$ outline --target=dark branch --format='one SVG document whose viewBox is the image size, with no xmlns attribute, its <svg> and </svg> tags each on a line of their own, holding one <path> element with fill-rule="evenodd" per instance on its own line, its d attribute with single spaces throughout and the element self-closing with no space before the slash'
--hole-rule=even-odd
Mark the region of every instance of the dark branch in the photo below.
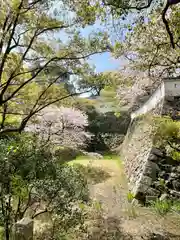
<svg viewBox="0 0 180 240">
<path fill-rule="evenodd" d="M 170 5 L 168 1 L 164 9 L 163 10 L 162 15 L 162 19 L 164 24 L 166 28 L 166 30 L 170 38 L 170 41 L 173 48 L 175 48 L 174 39 L 173 35 L 170 29 L 168 22 L 166 18 L 166 14 L 168 9 Z"/>
<path fill-rule="evenodd" d="M 180 0 L 167 0 L 167 2 L 165 8 L 163 9 L 162 16 L 163 23 L 165 24 L 166 30 L 169 36 L 172 47 L 175 48 L 175 46 L 173 34 L 170 29 L 168 22 L 166 18 L 166 14 L 170 6 L 175 5 L 179 3 L 180 3 Z"/>
<path fill-rule="evenodd" d="M 168 142 L 169 146 L 178 152 L 180 152 L 180 148 L 179 148 L 175 146 L 169 141 Z"/>
<path fill-rule="evenodd" d="M 30 78 L 23 83 L 13 92 L 5 99 L 0 101 L 0 105 L 4 104 L 5 103 L 11 99 L 25 86 L 41 73 L 48 65 L 54 61 L 71 60 L 69 61 L 84 59 L 89 57 L 95 54 L 99 53 L 108 52 L 105 50 L 103 51 L 99 51 L 80 56 L 74 57 L 73 56 L 71 57 L 65 56 L 60 58 L 56 57 L 53 58 L 46 62 L 43 67 L 39 68 L 39 70 Z M 5 86 L 6 90 L 10 84 L 11 80 L 15 77 L 14 76 L 12 77 L 7 82 L 7 86 Z M 0 99 L 2 99 L 3 95 L 5 92 L 3 89 L 0 95 Z"/>
<path fill-rule="evenodd" d="M 32 109 L 28 115 L 22 120 L 19 127 L 17 128 L 11 128 L 1 129 L 0 134 L 11 133 L 15 132 L 20 133 L 23 131 L 31 117 L 33 116 L 42 110 L 50 105 L 51 105 L 67 98 L 80 95 L 91 91 L 93 90 L 91 89 L 89 90 L 88 90 L 78 93 L 73 93 L 60 98 L 52 101 L 42 106 L 35 110 L 36 109 Z"/>
<path fill-rule="evenodd" d="M 7 108 L 7 104 L 4 104 L 3 106 L 2 119 L 1 124 L 1 128 L 4 128 L 4 124 L 6 119 Z"/>
<path fill-rule="evenodd" d="M 33 215 L 32 218 L 33 219 L 40 215 L 48 212 L 48 209 L 47 209 L 40 211 Z"/>
<path fill-rule="evenodd" d="M 14 21 L 13 27 L 9 38 L 5 52 L 0 65 L 0 79 L 1 79 L 3 71 L 4 66 L 9 53 L 10 53 L 11 50 L 10 45 L 11 47 L 11 43 L 13 39 L 14 33 L 15 35 L 15 30 L 17 26 L 20 14 L 20 10 L 21 10 L 23 4 L 23 0 L 21 0 L 21 1 L 19 5 L 16 17 Z"/>
<path fill-rule="evenodd" d="M 122 5 L 124 4 L 120 1 L 119 3 L 120 3 L 119 5 L 118 2 L 116 2 L 110 1 L 112 2 L 106 1 L 104 0 L 103 2 L 105 6 L 108 6 L 117 8 L 125 10 L 129 10 L 133 9 L 132 10 L 134 9 L 140 11 L 144 9 L 146 9 L 150 7 L 153 1 L 154 0 L 148 0 L 148 3 L 142 6 L 135 5 L 137 6 L 125 5 L 126 4 Z"/>
</svg>

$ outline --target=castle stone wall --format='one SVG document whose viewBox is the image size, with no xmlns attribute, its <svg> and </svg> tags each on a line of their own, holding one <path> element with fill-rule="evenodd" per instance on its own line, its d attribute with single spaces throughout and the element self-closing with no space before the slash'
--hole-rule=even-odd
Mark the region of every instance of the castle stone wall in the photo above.
<svg viewBox="0 0 180 240">
<path fill-rule="evenodd" d="M 167 114 L 172 114 L 178 110 L 176 104 L 177 100 L 174 99 L 174 97 L 180 96 L 180 80 L 175 79 L 170 79 L 164 81 L 155 92 L 147 102 L 139 109 L 131 114 L 131 122 L 126 136 L 122 147 L 121 156 L 124 161 L 125 169 L 129 182 L 129 188 L 136 197 L 137 199 L 141 200 L 141 192 L 146 193 L 150 195 L 155 195 L 159 193 L 157 192 L 150 187 L 153 180 L 156 176 L 156 165 L 151 161 L 152 155 L 152 151 L 154 151 L 152 144 L 152 126 L 151 122 L 152 118 L 147 116 Z"/>
</svg>

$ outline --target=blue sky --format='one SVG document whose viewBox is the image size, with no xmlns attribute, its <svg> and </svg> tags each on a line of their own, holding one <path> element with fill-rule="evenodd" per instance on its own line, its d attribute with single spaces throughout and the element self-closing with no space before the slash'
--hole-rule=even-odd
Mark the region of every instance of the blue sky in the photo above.
<svg viewBox="0 0 180 240">
<path fill-rule="evenodd" d="M 92 64 L 95 65 L 96 69 L 97 72 L 101 72 L 105 71 L 116 70 L 120 68 L 120 61 L 112 58 L 110 54 L 108 53 L 103 53 L 101 54 L 97 54 L 91 57 L 92 58 L 88 61 Z"/>
<path fill-rule="evenodd" d="M 93 65 L 95 65 L 96 71 L 97 72 L 101 72 L 105 71 L 116 70 L 119 68 L 120 68 L 120 61 L 112 58 L 110 54 L 111 53 L 101 53 L 103 54 L 98 54 L 94 55 L 89 59 L 89 63 Z M 107 30 L 106 27 L 101 25 L 100 22 L 97 21 L 96 23 L 91 26 L 87 26 L 84 28 L 80 30 L 82 36 L 86 38 L 90 34 L 93 32 L 100 30 L 100 31 Z M 62 31 L 60 36 L 61 40 L 66 41 L 68 35 L 64 32 L 64 34 Z M 59 37 L 59 33 L 56 34 L 56 36 Z M 52 11 L 53 13 L 53 10 Z"/>
<path fill-rule="evenodd" d="M 96 69 L 97 72 L 101 72 L 105 71 L 116 70 L 120 68 L 120 61 L 113 58 L 112 57 L 110 53 L 104 53 L 100 54 L 97 54 L 92 56 L 89 61 L 92 65 L 95 65 Z M 92 26 L 90 26 L 85 28 L 81 30 L 82 35 L 85 37 L 87 37 L 93 30 L 93 32 L 97 30 L 106 30 L 105 28 L 98 23 L 96 23 Z"/>
</svg>

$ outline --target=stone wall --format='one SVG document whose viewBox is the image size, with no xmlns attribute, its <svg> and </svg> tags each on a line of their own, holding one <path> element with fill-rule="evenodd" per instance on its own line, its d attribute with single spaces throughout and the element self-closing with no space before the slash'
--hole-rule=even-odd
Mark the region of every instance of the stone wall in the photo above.
<svg viewBox="0 0 180 240">
<path fill-rule="evenodd" d="M 180 109 L 180 101 L 178 97 L 176 97 L 180 95 L 180 81 L 176 79 L 172 80 L 168 79 L 163 82 L 156 91 L 146 103 L 139 109 L 135 112 L 131 114 L 131 122 L 121 150 L 121 156 L 124 161 L 125 169 L 127 176 L 129 180 L 129 188 L 138 200 L 144 201 L 145 196 L 157 196 L 159 193 L 156 189 L 152 187 L 152 182 L 156 180 L 158 172 L 158 165 L 151 160 L 157 157 L 157 154 L 160 154 L 157 149 L 153 149 L 152 142 L 153 137 L 152 134 L 152 118 L 149 116 L 158 115 L 162 115 L 166 114 L 171 115 L 172 118 L 177 119 L 179 115 L 177 114 Z"/>
</svg>

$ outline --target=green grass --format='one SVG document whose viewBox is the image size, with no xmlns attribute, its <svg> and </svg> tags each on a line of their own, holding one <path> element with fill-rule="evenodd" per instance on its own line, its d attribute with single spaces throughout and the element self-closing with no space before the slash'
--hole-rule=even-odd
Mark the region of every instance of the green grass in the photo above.
<svg viewBox="0 0 180 240">
<path fill-rule="evenodd" d="M 106 154 L 102 156 L 104 157 L 102 158 L 109 160 L 118 160 L 119 162 L 120 159 L 118 155 L 112 154 Z"/>
<path fill-rule="evenodd" d="M 69 164 L 80 163 L 86 162 L 92 160 L 98 161 L 105 160 L 110 161 L 108 160 L 115 161 L 118 165 L 120 168 L 122 165 L 122 161 L 121 161 L 119 156 L 114 154 L 105 154 L 102 159 L 93 159 L 89 156 L 87 156 L 81 155 L 76 157 L 76 158 L 69 162 Z"/>
<path fill-rule="evenodd" d="M 81 155 L 77 156 L 73 161 L 76 160 L 76 161 L 87 160 L 91 160 L 91 157 L 90 156 Z"/>
<path fill-rule="evenodd" d="M 0 227 L 0 240 L 3 240 L 4 238 L 4 228 L 2 227 Z"/>
<path fill-rule="evenodd" d="M 122 168 L 122 164 L 123 164 L 122 160 L 121 160 L 119 155 L 111 154 L 105 154 L 103 157 L 104 160 L 110 160 L 116 162 L 119 167 Z"/>
</svg>

